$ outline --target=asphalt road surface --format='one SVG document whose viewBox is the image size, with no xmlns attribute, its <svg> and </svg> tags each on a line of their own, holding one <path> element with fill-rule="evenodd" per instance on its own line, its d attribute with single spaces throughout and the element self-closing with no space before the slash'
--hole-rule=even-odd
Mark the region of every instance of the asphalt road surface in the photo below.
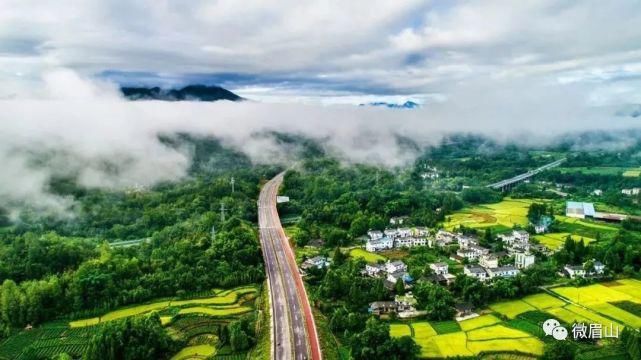
<svg viewBox="0 0 641 360">
<path fill-rule="evenodd" d="M 258 204 L 259 209 L 258 213 L 260 232 L 260 237 L 270 292 L 272 323 L 272 357 L 277 360 L 286 359 L 307 360 L 305 359 L 321 360 L 320 346 L 312 312 L 302 280 L 295 261 L 295 257 L 282 228 L 276 207 L 276 197 L 284 174 L 281 173 L 265 184 L 260 194 Z"/>
</svg>

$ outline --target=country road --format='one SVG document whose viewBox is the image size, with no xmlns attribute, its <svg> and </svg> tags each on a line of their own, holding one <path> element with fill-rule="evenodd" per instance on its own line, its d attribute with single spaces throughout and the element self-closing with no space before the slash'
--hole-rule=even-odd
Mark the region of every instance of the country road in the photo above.
<svg viewBox="0 0 641 360">
<path fill-rule="evenodd" d="M 258 204 L 259 209 L 258 213 L 261 245 L 267 273 L 270 296 L 272 320 L 272 357 L 277 360 L 286 359 L 303 360 L 307 359 L 322 360 L 319 342 L 314 320 L 303 282 L 296 263 L 294 254 L 289 244 L 282 227 L 276 207 L 276 197 L 285 173 L 281 173 L 265 184 L 260 194 Z"/>
</svg>

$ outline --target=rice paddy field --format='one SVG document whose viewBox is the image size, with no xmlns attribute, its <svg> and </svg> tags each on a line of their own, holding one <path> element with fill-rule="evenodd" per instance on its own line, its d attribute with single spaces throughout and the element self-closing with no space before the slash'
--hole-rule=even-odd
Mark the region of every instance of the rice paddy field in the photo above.
<svg viewBox="0 0 641 360">
<path fill-rule="evenodd" d="M 393 337 L 411 336 L 421 348 L 420 357 L 425 358 L 438 358 L 476 356 L 491 353 L 504 353 L 513 356 L 525 355 L 540 356 L 543 352 L 545 336 L 540 325 L 549 318 L 555 318 L 567 326 L 580 322 L 588 324 L 597 323 L 602 324 L 603 328 L 617 327 L 621 330 L 627 326 L 637 328 L 641 327 L 641 281 L 630 279 L 624 279 L 606 283 L 579 287 L 559 287 L 550 289 L 552 293 L 539 293 L 519 299 L 491 304 L 488 309 L 492 312 L 458 322 L 432 322 L 422 321 L 410 323 L 396 323 L 391 325 L 390 332 Z"/>
<path fill-rule="evenodd" d="M 353 258 L 360 258 L 364 260 L 368 263 L 372 264 L 376 263 L 380 261 L 385 261 L 388 259 L 387 258 L 379 254 L 373 253 L 360 248 L 354 248 L 349 251 L 349 256 Z"/>
<path fill-rule="evenodd" d="M 533 200 L 529 199 L 510 199 L 508 198 L 498 203 L 482 205 L 466 208 L 447 217 L 449 221 L 446 221 L 444 225 L 447 230 L 451 230 L 462 225 L 468 227 L 483 229 L 489 227 L 497 231 L 505 231 L 510 229 L 516 224 L 524 226 L 528 224 L 527 215 L 528 209 Z"/>
<path fill-rule="evenodd" d="M 432 323 L 425 321 L 416 322 L 408 324 L 392 324 L 390 330 L 392 336 L 412 336 L 421 349 L 420 358 L 439 358 L 473 356 L 492 352 L 521 353 L 533 355 L 540 355 L 543 351 L 543 342 L 533 335 L 521 330 L 507 325 L 500 319 L 492 315 L 483 315 L 478 317 L 458 322 L 448 322 Z"/>
<path fill-rule="evenodd" d="M 188 299 L 172 300 L 163 300 L 114 310 L 98 317 L 65 322 L 52 322 L 38 326 L 32 330 L 19 332 L 0 343 L 0 359 L 15 359 L 48 358 L 60 353 L 67 353 L 74 358 L 80 358 L 88 346 L 89 341 L 98 327 L 104 322 L 156 312 L 160 315 L 161 323 L 172 337 L 185 341 L 188 345 L 172 358 L 176 360 L 214 358 L 219 359 L 233 358 L 237 355 L 244 359 L 245 354 L 231 354 L 229 350 L 218 349 L 218 339 L 216 335 L 220 327 L 244 314 L 254 311 L 254 303 L 259 291 L 257 287 L 249 286 L 226 290 L 213 290 L 209 296 Z"/>
<path fill-rule="evenodd" d="M 562 233 L 550 233 L 535 235 L 534 239 L 538 240 L 541 244 L 545 246 L 551 250 L 556 250 L 563 246 L 568 235 L 572 235 L 572 238 L 576 241 L 580 241 L 581 237 L 586 244 L 596 241 L 592 238 L 579 236 L 565 232 Z"/>
</svg>

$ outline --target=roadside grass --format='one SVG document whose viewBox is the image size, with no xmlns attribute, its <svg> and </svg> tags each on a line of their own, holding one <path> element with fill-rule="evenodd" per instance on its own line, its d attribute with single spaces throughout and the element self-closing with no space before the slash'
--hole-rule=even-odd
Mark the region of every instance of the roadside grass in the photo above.
<svg viewBox="0 0 641 360">
<path fill-rule="evenodd" d="M 383 262 L 387 260 L 387 258 L 381 255 L 369 252 L 363 249 L 359 248 L 354 248 L 349 251 L 349 256 L 353 258 L 360 258 L 364 260 L 368 263 L 372 264 L 376 263 L 380 261 L 384 261 Z"/>
</svg>

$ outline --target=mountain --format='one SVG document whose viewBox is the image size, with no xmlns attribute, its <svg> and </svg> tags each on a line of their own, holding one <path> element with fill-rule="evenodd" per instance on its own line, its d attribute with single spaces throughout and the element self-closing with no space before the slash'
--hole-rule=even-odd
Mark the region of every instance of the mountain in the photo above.
<svg viewBox="0 0 641 360">
<path fill-rule="evenodd" d="M 216 86 L 196 85 L 191 85 L 178 89 L 162 89 L 158 87 L 121 87 L 122 94 L 130 100 L 152 100 L 175 101 L 206 101 L 208 102 L 221 100 L 238 101 L 244 100 L 243 98 L 232 92 L 221 87 Z"/>
<path fill-rule="evenodd" d="M 360 106 L 366 106 L 364 105 L 374 106 L 385 107 L 393 109 L 415 109 L 420 107 L 420 104 L 416 103 L 412 101 L 406 101 L 406 102 L 402 104 L 398 104 L 385 102 L 372 102 L 368 104 L 360 104 Z"/>
<path fill-rule="evenodd" d="M 641 104 L 630 104 L 628 105 L 623 107 L 616 112 L 617 117 L 618 116 L 629 117 L 638 118 L 636 117 L 641 117 Z"/>
</svg>

